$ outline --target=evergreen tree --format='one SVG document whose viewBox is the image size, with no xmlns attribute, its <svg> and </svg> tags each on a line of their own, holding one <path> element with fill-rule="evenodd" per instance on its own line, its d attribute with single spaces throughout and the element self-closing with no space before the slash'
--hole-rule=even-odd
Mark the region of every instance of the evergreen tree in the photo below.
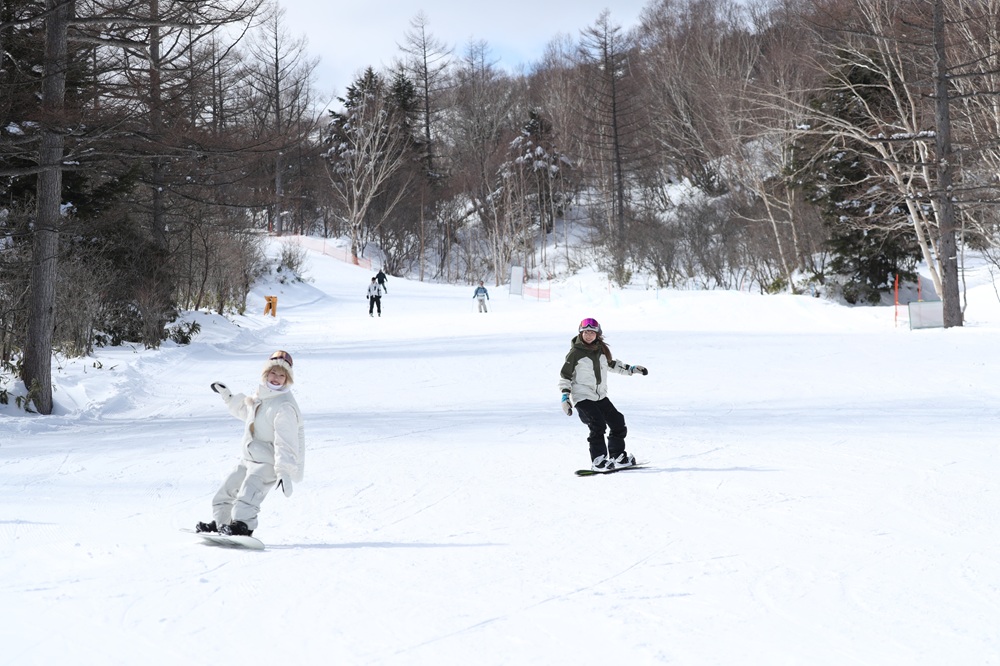
<svg viewBox="0 0 1000 666">
<path fill-rule="evenodd" d="M 893 190 L 882 186 L 878 168 L 879 158 L 871 153 L 868 147 L 843 135 L 831 142 L 823 126 L 817 126 L 803 136 L 795 154 L 801 157 L 796 169 L 811 201 L 819 206 L 829 233 L 828 246 L 834 256 L 830 264 L 831 272 L 844 278 L 843 295 L 849 303 L 878 303 L 881 294 L 891 289 L 896 275 L 906 280 L 916 280 L 915 268 L 921 253 L 905 208 Z M 854 84 L 854 90 L 864 91 L 865 98 L 860 100 L 834 93 L 815 98 L 811 103 L 821 108 L 824 114 L 859 124 L 865 123 L 873 112 L 890 114 L 894 111 L 891 100 L 887 99 L 877 74 L 864 67 L 854 66 L 844 76 Z"/>
<path fill-rule="evenodd" d="M 548 234 L 552 231 L 555 219 L 561 216 L 569 198 L 566 187 L 566 174 L 573 166 L 573 161 L 556 146 L 552 124 L 538 109 L 531 109 L 520 134 L 511 142 L 510 149 L 513 156 L 512 165 L 531 185 L 529 196 L 538 221 Z"/>
<path fill-rule="evenodd" d="M 354 255 L 360 255 L 368 241 L 392 215 L 411 191 L 415 174 L 408 167 L 415 154 L 415 144 L 412 133 L 411 116 L 401 104 L 411 104 L 407 86 L 396 78 L 391 86 L 386 84 L 385 78 L 370 67 L 347 88 L 344 97 L 338 98 L 343 106 L 343 111 L 332 111 L 327 142 L 329 149 L 326 154 L 335 196 L 344 218 L 349 222 Z"/>
</svg>

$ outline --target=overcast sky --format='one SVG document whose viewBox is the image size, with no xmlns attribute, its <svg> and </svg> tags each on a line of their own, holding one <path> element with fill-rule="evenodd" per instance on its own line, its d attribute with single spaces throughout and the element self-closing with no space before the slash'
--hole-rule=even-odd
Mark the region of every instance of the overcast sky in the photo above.
<svg viewBox="0 0 1000 666">
<path fill-rule="evenodd" d="M 328 100 L 341 95 L 357 73 L 369 66 L 378 69 L 389 66 L 400 53 L 398 44 L 404 43 L 411 19 L 423 10 L 431 35 L 453 48 L 455 56 L 462 56 L 469 41 L 485 41 L 500 65 L 509 70 L 538 61 L 548 43 L 557 35 L 569 35 L 577 40 L 581 30 L 593 25 L 604 9 L 610 9 L 612 22 L 628 29 L 636 25 L 640 13 L 650 0 L 618 0 L 612 8 L 609 0 L 508 0 L 502 3 L 465 0 L 426 0 L 416 3 L 403 0 L 371 0 L 351 3 L 326 0 L 282 0 L 289 36 L 306 36 L 309 54 L 322 58 L 316 73 L 317 95 Z"/>
</svg>

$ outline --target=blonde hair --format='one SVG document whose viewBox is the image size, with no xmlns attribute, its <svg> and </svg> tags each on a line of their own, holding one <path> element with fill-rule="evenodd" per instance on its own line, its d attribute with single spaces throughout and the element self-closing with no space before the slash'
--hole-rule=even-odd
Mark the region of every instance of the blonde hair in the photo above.
<svg viewBox="0 0 1000 666">
<path fill-rule="evenodd" d="M 262 383 L 266 383 L 268 374 L 272 368 L 280 368 L 286 376 L 286 382 L 289 386 L 294 383 L 294 377 L 292 368 L 293 364 L 291 354 L 282 350 L 275 351 L 265 364 L 262 370 Z"/>
</svg>

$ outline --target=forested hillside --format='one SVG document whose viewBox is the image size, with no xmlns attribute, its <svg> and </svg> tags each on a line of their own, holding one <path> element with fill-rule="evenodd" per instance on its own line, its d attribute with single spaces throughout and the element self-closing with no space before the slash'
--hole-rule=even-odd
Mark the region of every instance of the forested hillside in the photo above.
<svg viewBox="0 0 1000 666">
<path fill-rule="evenodd" d="M 36 411 L 51 411 L 51 353 L 88 354 L 96 345 L 132 342 L 154 348 L 169 335 L 182 341 L 196 331 L 175 319 L 183 309 L 243 311 L 251 284 L 270 267 L 260 248 L 265 234 L 303 234 L 342 239 L 356 255 L 372 256 L 391 274 L 441 282 L 503 281 L 516 263 L 532 277 L 560 275 L 581 261 L 569 248 L 585 238 L 588 256 L 615 284 L 626 285 L 641 273 L 660 287 L 748 288 L 763 292 L 821 290 L 855 303 L 875 303 L 897 275 L 910 279 L 921 262 L 944 300 L 946 326 L 961 325 L 961 253 L 970 246 L 991 256 L 996 239 L 1000 114 L 994 100 L 1000 89 L 1000 6 L 990 0 L 651 0 L 635 29 L 623 29 L 607 11 L 577 35 L 554 37 L 541 60 L 515 72 L 494 59 L 486 42 L 448 46 L 434 35 L 431 17 L 415 15 L 392 67 L 372 67 L 344 85 L 335 110 L 318 109 L 311 75 L 316 64 L 303 39 L 289 33 L 279 6 L 260 0 L 115 0 L 4 0 L 0 12 L 0 354 L 3 377 L 21 377 Z M 294 271 L 295 255 L 289 252 L 283 268 Z"/>
</svg>

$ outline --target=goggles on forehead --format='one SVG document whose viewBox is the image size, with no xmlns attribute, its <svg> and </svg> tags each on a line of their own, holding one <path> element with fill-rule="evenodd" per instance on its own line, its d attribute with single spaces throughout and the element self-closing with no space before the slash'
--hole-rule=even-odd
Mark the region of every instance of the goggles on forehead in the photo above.
<svg viewBox="0 0 1000 666">
<path fill-rule="evenodd" d="M 291 355 L 284 351 L 279 350 L 272 354 L 269 360 L 280 360 L 285 361 L 291 368 L 293 365 L 293 363 Z"/>
<path fill-rule="evenodd" d="M 579 332 L 590 331 L 601 332 L 601 328 L 599 324 L 596 319 L 590 318 L 585 318 L 580 322 L 579 327 Z"/>
</svg>

